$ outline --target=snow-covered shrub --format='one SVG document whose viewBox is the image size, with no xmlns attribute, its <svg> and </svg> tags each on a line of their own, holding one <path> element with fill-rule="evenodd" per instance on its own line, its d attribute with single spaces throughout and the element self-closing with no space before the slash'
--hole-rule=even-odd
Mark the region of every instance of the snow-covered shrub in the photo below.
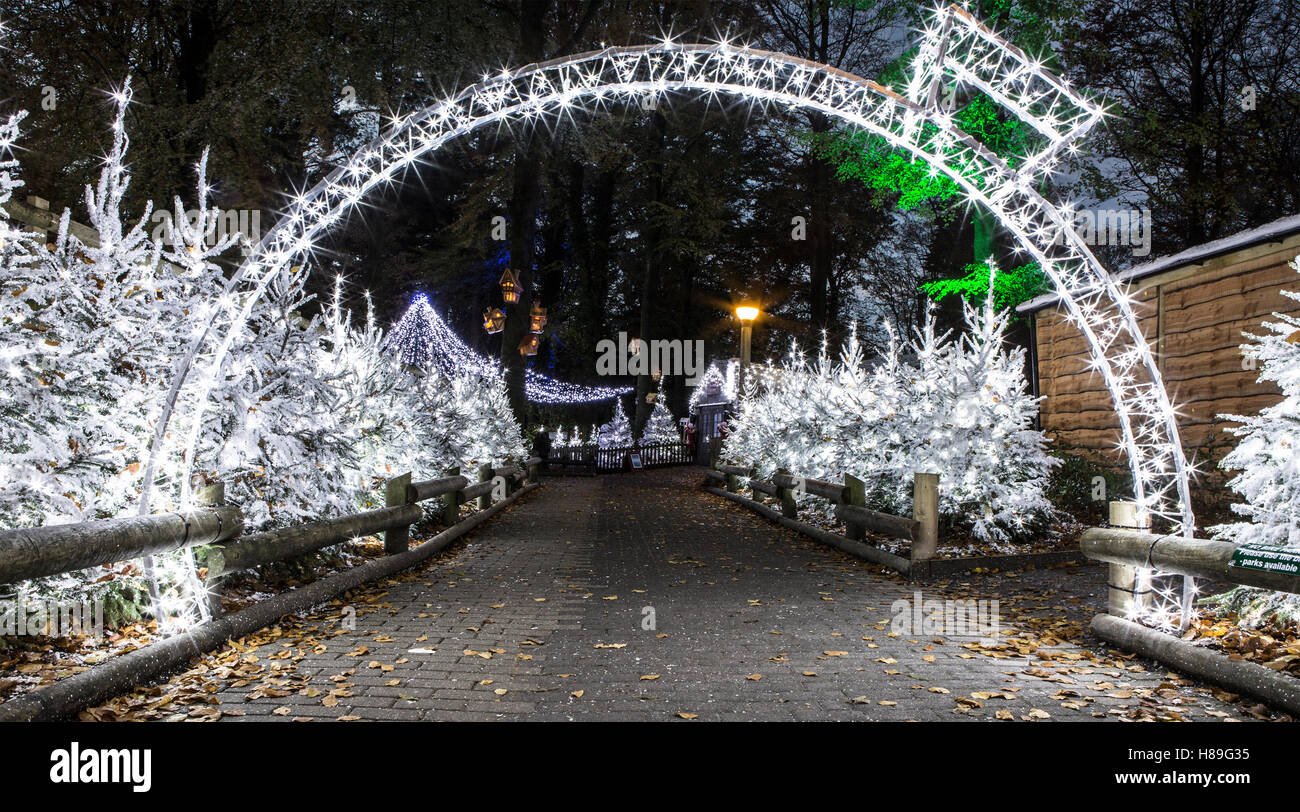
<svg viewBox="0 0 1300 812">
<path fill-rule="evenodd" d="M 595 441 L 599 448 L 621 448 L 633 446 L 633 439 L 631 425 L 623 407 L 621 398 L 615 398 L 615 412 L 611 420 L 595 430 Z"/>
<path fill-rule="evenodd" d="M 966 305 L 967 331 L 958 339 L 936 333 L 932 313 L 905 349 L 915 360 L 905 359 L 896 339 L 873 369 L 867 369 L 856 335 L 850 335 L 836 364 L 824 346 L 815 364 L 806 364 L 795 351 L 782 366 L 761 365 L 748 377 L 745 396 L 724 445 L 723 458 L 736 464 L 755 464 L 762 477 L 781 467 L 807 477 L 838 480 L 848 473 L 865 481 L 871 506 L 897 514 L 910 515 L 913 473 L 926 472 L 940 474 L 940 515 L 947 520 L 969 526 L 974 537 L 997 544 L 1022 535 L 1055 514 L 1044 492 L 1048 472 L 1059 462 L 1045 453 L 1046 440 L 1032 425 L 1038 408 L 1023 375 L 1024 349 L 1006 350 L 1003 340 L 1009 314 Z"/>
<path fill-rule="evenodd" d="M 68 231 L 72 213 L 65 210 L 52 245 L 15 227 L 0 214 L 0 526 L 29 526 L 84 521 L 137 511 L 154 434 L 180 363 L 194 349 L 199 360 L 210 360 L 219 333 L 204 329 L 245 302 L 251 288 L 243 279 L 230 282 L 216 261 L 239 237 L 215 238 L 220 212 L 207 204 L 206 154 L 197 167 L 198 218 L 189 217 L 179 198 L 161 240 L 150 236 L 151 205 L 137 218 L 125 216 L 120 206 L 130 183 L 126 119 L 131 97 L 129 87 L 116 94 L 111 143 L 97 185 L 86 189 L 85 216 L 99 238 L 86 244 Z M 307 318 L 306 270 L 297 266 L 279 274 L 252 307 L 216 380 L 190 379 L 199 385 L 183 387 L 153 482 L 152 512 L 175 509 L 185 473 L 227 484 L 227 499 L 245 510 L 249 530 L 353 511 L 376 504 L 383 479 L 409 470 L 418 478 L 437 476 L 448 467 L 524 458 L 524 445 L 499 374 L 422 375 L 401 366 L 368 311 L 360 324 L 340 306 L 340 292 L 317 317 Z M 128 594 L 141 583 L 131 574 L 90 587 L 100 571 L 25 584 L 20 590 L 45 598 L 92 597 L 97 591 L 126 585 Z M 190 555 L 158 556 L 160 591 L 178 599 L 168 607 L 183 612 L 195 593 Z M 12 152 L 22 115 L 0 122 L 0 203 L 21 186 Z M 180 457 L 188 436 L 195 437 L 193 466 Z M 200 397 L 211 404 L 200 425 L 192 422 Z"/>
<path fill-rule="evenodd" d="M 1242 425 L 1231 430 L 1241 441 L 1220 463 L 1222 468 L 1239 472 L 1227 484 L 1245 500 L 1232 505 L 1232 510 L 1248 520 L 1211 527 L 1214 537 L 1239 543 L 1300 549 L 1300 318 L 1275 312 L 1276 321 L 1264 322 L 1265 334 L 1244 334 L 1251 342 L 1240 346 L 1244 355 L 1260 364 L 1259 380 L 1275 383 L 1282 391 L 1283 400 L 1253 416 L 1219 415 Z M 1242 587 L 1220 597 L 1217 601 L 1240 616 L 1244 624 L 1253 625 L 1264 619 L 1300 620 L 1300 596 Z M 1283 295 L 1300 302 L 1300 293 L 1282 290 Z M 1300 272 L 1300 256 L 1290 266 Z"/>
</svg>

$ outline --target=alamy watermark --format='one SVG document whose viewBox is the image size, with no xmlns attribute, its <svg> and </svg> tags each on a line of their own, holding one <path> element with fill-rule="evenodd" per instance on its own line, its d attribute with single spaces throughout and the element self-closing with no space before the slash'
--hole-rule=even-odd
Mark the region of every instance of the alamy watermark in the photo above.
<svg viewBox="0 0 1300 812">
<path fill-rule="evenodd" d="M 29 601 L 18 599 L 0 600 L 0 637 L 40 636 L 45 637 L 72 637 L 87 636 L 101 639 L 104 635 L 103 601 L 70 602 L 48 601 Z"/>
<path fill-rule="evenodd" d="M 206 245 L 214 247 L 229 236 L 242 235 L 241 250 L 245 256 L 249 255 L 254 247 L 261 239 L 261 211 L 256 209 L 218 210 L 214 226 L 204 239 Z M 173 213 L 165 209 L 159 209 L 152 214 L 150 219 L 155 225 L 151 232 L 152 240 L 157 244 L 175 247 L 173 233 Z M 192 209 L 185 213 L 189 225 L 194 228 L 201 222 L 202 212 L 197 209 Z"/>
<path fill-rule="evenodd" d="M 596 346 L 597 355 L 596 370 L 599 376 L 619 376 L 663 374 L 685 378 L 688 386 L 698 385 L 706 368 L 704 342 L 700 340 L 658 339 L 647 341 L 637 338 L 629 339 L 626 332 L 619 332 L 617 341 L 603 338 Z"/>
<path fill-rule="evenodd" d="M 1000 632 L 1000 602 L 996 599 L 925 599 L 921 590 L 916 590 L 911 599 L 903 598 L 891 603 L 891 632 L 899 635 L 928 636 L 941 636 L 953 638 L 974 638 L 986 643 L 992 643 Z"/>
<path fill-rule="evenodd" d="M 134 748 L 102 749 L 80 746 L 79 742 L 73 741 L 65 748 L 56 748 L 51 752 L 49 778 L 50 782 L 56 784 L 124 784 L 130 786 L 133 792 L 140 793 L 149 792 L 152 785 L 152 749 Z"/>
<path fill-rule="evenodd" d="M 1150 208 L 1137 209 L 1080 209 L 1073 214 L 1075 232 L 1085 244 L 1094 247 L 1098 245 L 1131 247 L 1133 256 L 1146 257 L 1151 253 L 1153 228 Z M 1055 241 L 1059 244 L 1064 243 L 1064 236 Z"/>
</svg>

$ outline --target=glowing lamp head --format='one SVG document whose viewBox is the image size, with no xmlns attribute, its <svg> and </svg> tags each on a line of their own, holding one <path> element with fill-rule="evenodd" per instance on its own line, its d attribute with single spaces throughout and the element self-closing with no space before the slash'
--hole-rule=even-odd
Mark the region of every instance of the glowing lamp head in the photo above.
<svg viewBox="0 0 1300 812">
<path fill-rule="evenodd" d="M 743 322 L 750 322 L 757 318 L 760 312 L 757 307 L 750 305 L 741 305 L 736 307 L 735 312 L 737 317 Z"/>
<path fill-rule="evenodd" d="M 503 298 L 506 303 L 512 304 L 518 302 L 520 295 L 520 290 L 517 272 L 507 268 L 500 281 Z"/>
<path fill-rule="evenodd" d="M 528 356 L 533 356 L 537 355 L 539 343 L 539 336 L 534 333 L 529 333 L 524 336 L 520 343 L 519 348 L 521 355 Z"/>
<path fill-rule="evenodd" d="M 496 334 L 502 332 L 504 328 L 506 316 L 503 310 L 499 308 L 488 308 L 484 314 L 484 328 L 487 333 L 492 334 Z"/>
</svg>

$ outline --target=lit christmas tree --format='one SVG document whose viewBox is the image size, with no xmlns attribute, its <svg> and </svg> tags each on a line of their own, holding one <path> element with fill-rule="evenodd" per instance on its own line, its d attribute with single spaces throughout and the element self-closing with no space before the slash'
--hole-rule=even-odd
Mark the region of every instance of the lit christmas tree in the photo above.
<svg viewBox="0 0 1300 812">
<path fill-rule="evenodd" d="M 615 400 L 616 405 L 615 412 L 611 421 L 600 426 L 596 435 L 596 443 L 601 448 L 615 448 L 632 447 L 633 439 L 630 422 L 623 408 L 621 398 Z"/>
<path fill-rule="evenodd" d="M 388 344 L 399 356 L 403 364 L 419 370 L 435 369 L 448 378 L 466 374 L 497 374 L 500 362 L 475 353 L 454 333 L 423 294 L 418 294 L 390 334 Z M 562 382 L 526 368 L 525 373 L 525 390 L 531 403 L 566 404 L 593 402 L 610 399 L 629 392 L 631 388 L 592 387 Z"/>
<path fill-rule="evenodd" d="M 105 156 L 97 185 L 86 189 L 85 214 L 99 239 L 88 245 L 69 233 L 71 213 L 65 209 L 52 247 L 17 235 L 4 224 L 0 332 L 6 381 L 0 400 L 0 520 L 8 526 L 41 525 L 108 517 L 131 511 L 145 481 L 142 469 L 177 355 L 199 325 L 211 316 L 223 279 L 210 257 L 231 245 L 234 237 L 206 245 L 216 214 L 206 206 L 205 162 L 198 164 L 198 222 L 171 225 L 171 247 L 152 241 L 146 228 L 152 205 L 127 224 L 120 206 L 131 181 L 125 164 L 129 143 L 125 120 L 132 96 L 129 85 L 113 95 L 112 145 Z M 73 573 L 22 587 L 53 599 L 105 597 L 112 603 L 129 602 L 142 586 L 136 577 L 102 579 L 102 571 L 83 579 Z M 188 613 L 193 607 L 195 577 L 190 556 L 172 554 L 155 558 L 156 567 L 146 567 L 164 615 Z M 12 118 L 0 133 L 4 162 L 0 190 L 6 198 L 16 185 L 16 163 L 8 158 L 21 116 Z M 175 481 L 179 466 L 171 464 L 149 478 Z"/>
<path fill-rule="evenodd" d="M 129 87 L 114 95 L 113 141 L 96 186 L 86 191 L 86 219 L 99 235 L 98 245 L 84 244 L 68 231 L 72 213 L 65 211 L 52 247 L 12 227 L 0 209 L 0 377 L 0 523 L 13 527 L 81 521 L 136 512 L 141 488 L 156 484 L 152 511 L 174 510 L 182 472 L 191 470 L 178 448 L 193 447 L 196 478 L 225 482 L 227 500 L 242 507 L 249 530 L 310 520 L 379 504 L 382 480 L 410 469 L 417 477 L 437 476 L 448 467 L 523 458 L 522 438 L 507 404 L 501 376 L 468 369 L 424 377 L 403 373 L 368 310 L 361 326 L 342 307 L 341 281 L 320 316 L 304 319 L 306 272 L 300 267 L 285 269 L 250 309 L 217 379 L 183 391 L 159 466 L 147 480 L 144 465 L 174 373 L 205 325 L 242 306 L 242 290 L 229 284 L 215 258 L 232 247 L 239 235 L 216 238 L 220 212 L 207 204 L 206 156 L 198 163 L 197 218 L 178 199 L 158 238 L 147 232 L 152 206 L 127 223 L 120 207 L 128 186 L 126 118 L 131 98 Z M 186 621 L 203 617 L 205 606 L 189 554 L 155 555 L 151 579 L 163 618 Z M 20 585 L 20 591 L 43 598 L 78 601 L 111 594 L 116 602 L 140 602 L 145 586 L 138 576 L 104 580 L 99 570 Z M 0 203 L 21 185 L 12 155 L 21 115 L 0 123 Z M 199 397 L 213 404 L 200 423 L 189 418 Z M 199 356 L 211 354 L 213 341 L 197 345 Z"/>
<path fill-rule="evenodd" d="M 763 477 L 783 467 L 804 476 L 836 480 L 849 473 L 869 483 L 871 505 L 896 514 L 910 515 L 913 472 L 932 472 L 940 474 L 940 514 L 970 527 L 973 535 L 996 545 L 1023 534 L 1055 513 L 1042 488 L 1056 460 L 1045 453 L 1045 438 L 1032 427 L 1037 408 L 1023 375 L 1023 349 L 1007 352 L 1002 345 L 1009 315 L 988 304 L 981 309 L 965 306 L 968 333 L 956 342 L 935 332 L 932 314 L 908 348 L 917 360 L 905 363 L 895 340 L 876 368 L 866 371 L 856 334 L 850 335 L 837 364 L 832 362 L 824 345 L 816 363 L 809 367 L 795 350 L 782 366 L 759 365 L 747 379 L 746 393 L 725 444 L 723 458 L 738 465 L 754 464 Z"/>
<path fill-rule="evenodd" d="M 730 363 L 728 367 L 728 374 L 725 378 L 716 365 L 711 364 L 700 379 L 693 391 L 688 406 L 688 410 L 691 415 L 696 413 L 698 405 L 702 400 L 722 398 L 734 401 L 736 394 L 734 390 L 734 382 Z M 716 390 L 716 394 L 710 394 L 710 390 Z"/>
<path fill-rule="evenodd" d="M 1249 520 L 1212 527 L 1215 537 L 1238 543 L 1300 549 L 1300 318 L 1281 313 L 1273 314 L 1278 321 L 1265 322 L 1266 335 L 1245 334 L 1252 342 L 1241 347 L 1244 356 L 1260 364 L 1259 382 L 1272 382 L 1282 390 L 1283 400 L 1253 416 L 1219 415 L 1223 418 L 1242 424 L 1231 431 L 1242 440 L 1220 463 L 1222 468 L 1239 472 L 1227 484 L 1246 501 L 1232 505 L 1233 511 Z M 1211 600 L 1238 614 L 1244 625 L 1255 625 L 1264 619 L 1300 620 L 1300 596 L 1242 587 Z M 1300 301 L 1300 292 L 1282 291 L 1289 298 Z M 1290 266 L 1300 272 L 1300 256 Z"/>
<path fill-rule="evenodd" d="M 641 440 L 642 444 L 676 443 L 681 441 L 681 437 L 676 419 L 667 407 L 663 389 L 663 378 L 659 383 L 653 411 L 646 423 Z"/>
</svg>

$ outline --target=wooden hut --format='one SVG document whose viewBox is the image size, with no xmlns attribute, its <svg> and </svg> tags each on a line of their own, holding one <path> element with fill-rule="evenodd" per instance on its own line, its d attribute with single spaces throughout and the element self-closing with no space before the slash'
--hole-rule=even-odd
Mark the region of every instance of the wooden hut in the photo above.
<svg viewBox="0 0 1300 812">
<path fill-rule="evenodd" d="M 1300 315 L 1300 303 L 1281 294 L 1283 290 L 1300 291 L 1300 275 L 1289 265 L 1300 253 L 1300 216 L 1293 216 L 1132 268 L 1117 275 L 1132 294 L 1143 331 L 1156 352 L 1159 367 L 1178 412 L 1181 439 L 1188 456 L 1200 462 L 1202 496 L 1213 500 L 1225 477 L 1216 464 L 1236 442 L 1221 414 L 1252 414 L 1281 400 L 1276 386 L 1258 382 L 1258 371 L 1241 353 L 1244 332 L 1262 333 L 1262 325 L 1275 311 Z M 1099 375 L 1088 369 L 1089 349 L 1082 335 L 1066 318 L 1058 297 L 1052 293 L 1022 304 L 1018 310 L 1030 318 L 1034 391 L 1042 397 L 1040 418 L 1043 429 L 1065 450 L 1104 459 L 1118 468 L 1126 466 L 1118 447 L 1119 431 L 1113 403 Z"/>
</svg>

